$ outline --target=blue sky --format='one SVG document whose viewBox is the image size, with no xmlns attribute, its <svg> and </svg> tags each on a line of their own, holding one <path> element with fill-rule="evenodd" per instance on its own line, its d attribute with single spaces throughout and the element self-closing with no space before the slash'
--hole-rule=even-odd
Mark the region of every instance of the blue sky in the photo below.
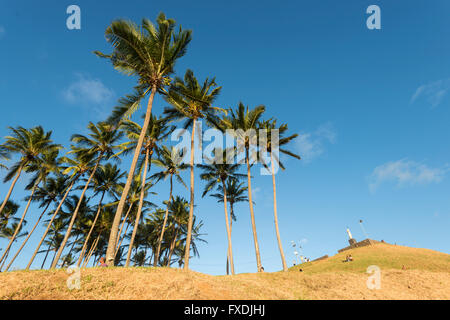
<svg viewBox="0 0 450 320">
<path fill-rule="evenodd" d="M 143 16 L 154 20 L 161 10 L 194 33 L 187 55 L 175 66 L 178 76 L 190 67 L 199 78 L 214 76 L 223 89 L 216 105 L 235 108 L 239 101 L 250 106 L 266 104 L 267 114 L 289 124 L 290 132 L 301 134 L 290 147 L 302 156 L 304 160 L 287 159 L 287 170 L 277 174 L 278 207 L 280 230 L 288 264 L 292 264 L 294 257 L 290 241 L 303 242 L 303 254 L 311 258 L 333 253 L 347 244 L 345 229 L 349 226 L 356 240 L 365 237 L 357 221 L 361 218 L 370 237 L 392 243 L 432 249 L 450 253 L 450 156 L 449 140 L 450 100 L 449 19 L 450 1 L 440 1 L 190 1 L 151 2 L 144 1 L 1 1 L 0 6 L 0 94 L 1 98 L 0 137 L 7 136 L 7 126 L 41 126 L 52 131 L 55 141 L 68 147 L 71 134 L 84 131 L 88 121 L 104 120 L 119 97 L 132 91 L 134 80 L 116 72 L 107 62 L 96 57 L 91 51 L 111 52 L 104 38 L 104 30 L 114 18 L 128 18 L 138 22 Z M 197 214 L 204 222 L 207 244 L 200 246 L 200 259 L 193 259 L 190 265 L 193 270 L 214 274 L 224 274 L 226 257 L 226 236 L 222 207 L 213 200 L 200 198 L 203 185 L 199 183 L 196 190 Z M 266 271 L 278 271 L 281 267 L 273 221 L 271 177 L 254 175 L 255 217 L 263 264 Z M 235 207 L 238 221 L 232 225 L 236 272 L 256 272 L 248 204 L 240 204 Z M 17 268 L 24 267 L 43 231 L 39 227 L 13 266 Z M 81 8 L 81 30 L 68 30 L 66 8 L 75 3 Z M 366 8 L 374 3 L 381 8 L 381 30 L 368 30 Z M 20 200 L 26 195 L 22 190 L 28 177 L 22 177 L 11 199 Z M 160 204 L 168 192 L 168 183 L 161 183 L 155 190 L 159 194 L 154 201 Z M 167 104 L 157 97 L 153 111 L 159 115 Z M 40 212 L 35 206 L 29 212 L 29 227 Z M 188 197 L 188 191 L 177 188 L 177 193 Z M 8 186 L 1 184 L 0 194 L 6 194 Z"/>
</svg>

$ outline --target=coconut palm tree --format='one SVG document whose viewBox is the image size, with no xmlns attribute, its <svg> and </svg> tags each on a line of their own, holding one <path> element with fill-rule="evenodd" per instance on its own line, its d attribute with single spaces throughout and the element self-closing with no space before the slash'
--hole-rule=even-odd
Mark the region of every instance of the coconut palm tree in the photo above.
<svg viewBox="0 0 450 320">
<path fill-rule="evenodd" d="M 193 255 L 192 257 L 200 257 L 197 244 L 199 242 L 208 243 L 200 236 L 207 235 L 200 233 L 200 230 L 203 226 L 203 222 L 201 219 L 197 224 L 196 220 L 197 220 L 194 214 L 193 221 L 193 226 L 191 232 L 191 247 Z M 177 242 L 173 254 L 176 254 L 177 260 L 173 262 L 178 262 L 180 268 L 184 264 L 185 258 L 186 247 L 187 237 L 187 224 L 182 226 L 180 239 Z M 173 263 L 170 260 L 169 263 Z"/>
<path fill-rule="evenodd" d="M 7 227 L 7 226 L 10 221 L 15 222 L 17 222 L 19 219 L 13 216 L 17 213 L 17 212 L 19 208 L 19 205 L 13 201 L 9 200 L 8 201 L 5 206 L 4 209 L 0 215 L 0 233 L 2 229 Z"/>
<path fill-rule="evenodd" d="M 147 208 L 156 206 L 152 202 L 145 200 L 146 196 L 150 193 L 155 195 L 157 193 L 151 192 L 148 190 L 153 187 L 152 181 L 147 180 L 144 185 L 141 180 L 142 176 L 140 175 L 136 175 L 130 189 L 126 204 L 128 208 L 119 229 L 116 247 L 116 254 L 121 245 L 122 241 L 125 239 L 128 228 L 133 222 L 133 217 L 135 222 L 139 223 L 142 219 L 143 215 L 147 209 Z M 134 205 L 138 202 L 141 206 L 141 212 L 139 215 L 139 219 L 136 220 L 138 213 L 138 208 Z M 120 195 L 123 189 L 123 185 L 118 185 L 118 192 Z M 123 229 L 126 223 L 127 225 L 124 236 L 121 237 Z M 118 201 L 109 204 L 112 205 L 117 205 Z M 142 198 L 142 204 L 140 203 Z"/>
<path fill-rule="evenodd" d="M 9 240 L 14 242 L 15 241 L 22 237 L 27 235 L 27 232 L 21 232 L 22 228 L 26 225 L 26 221 L 24 219 L 19 227 L 19 223 L 15 222 L 11 224 L 11 227 L 5 227 L 1 230 L 0 231 L 0 238 L 5 238 Z M 5 263 L 10 251 L 10 247 L 9 247 L 5 249 L 4 253 L 5 257 L 1 265 L 0 266 L 0 272 L 3 267 Z M 19 232 L 16 231 L 19 230 Z"/>
<path fill-rule="evenodd" d="M 219 200 L 217 201 L 224 203 L 224 195 L 226 191 L 227 199 L 230 206 L 230 235 L 232 232 L 232 227 L 233 221 L 236 221 L 236 216 L 234 210 L 234 204 L 240 202 L 248 202 L 248 197 L 244 194 L 247 192 L 247 188 L 242 181 L 240 184 L 237 179 L 228 179 L 226 183 L 225 192 L 222 185 L 218 185 L 217 189 L 217 193 L 209 195 Z M 226 263 L 227 276 L 229 273 L 229 256 L 227 256 L 227 265 Z"/>
<path fill-rule="evenodd" d="M 189 267 L 190 245 L 193 219 L 194 201 L 194 139 L 196 132 L 196 123 L 198 119 L 206 119 L 208 123 L 216 124 L 216 115 L 218 111 L 224 111 L 223 109 L 211 106 L 217 98 L 222 88 L 216 85 L 215 78 L 211 79 L 207 78 L 201 85 L 195 77 L 193 71 L 188 69 L 185 74 L 184 79 L 177 77 L 170 87 L 168 95 L 164 98 L 171 104 L 171 107 L 165 109 L 168 119 L 175 120 L 185 119 L 184 130 L 192 125 L 190 153 L 190 216 L 188 226 L 188 231 L 186 247 L 187 247 L 184 264 L 184 269 L 188 271 Z"/>
<path fill-rule="evenodd" d="M 140 266 L 140 267 L 144 266 L 146 259 L 146 252 L 143 250 L 136 252 L 134 256 L 133 257 L 133 261 L 135 266 Z"/>
<path fill-rule="evenodd" d="M 116 150 L 121 147 L 117 143 L 122 138 L 123 133 L 110 124 L 104 122 L 100 122 L 96 125 L 91 122 L 87 125 L 90 132 L 88 136 L 86 136 L 79 134 L 74 134 L 71 139 L 76 144 L 69 153 L 74 153 L 80 155 L 95 155 L 94 165 L 84 187 L 80 196 L 78 204 L 74 211 L 63 241 L 56 255 L 56 258 L 51 267 L 55 268 L 68 240 L 80 206 L 89 185 L 101 161 L 107 158 L 111 158 L 114 154 Z M 72 171 L 72 167 L 70 167 L 63 172 L 67 174 Z"/>
<path fill-rule="evenodd" d="M 151 261 L 154 257 L 154 254 L 156 251 L 157 244 L 164 214 L 164 210 L 157 208 L 150 213 L 147 218 L 144 219 L 144 223 L 141 223 L 138 227 L 133 245 L 133 247 L 129 247 L 129 251 L 134 251 L 136 255 L 140 248 L 144 248 L 145 253 L 149 249 L 151 249 L 151 254 L 149 258 L 149 265 L 151 265 Z"/>
<path fill-rule="evenodd" d="M 51 131 L 46 133 L 41 126 L 27 130 L 21 127 L 18 129 L 11 128 L 15 135 L 7 138 L 6 147 L 12 152 L 21 152 L 22 156 L 18 162 L 11 168 L 5 179 L 6 181 L 14 176 L 16 182 L 21 170 L 32 172 L 40 168 L 39 173 L 35 175 L 26 189 L 31 191 L 27 204 L 20 220 L 17 226 L 17 232 L 12 237 L 0 260 L 0 262 L 5 259 L 5 255 L 9 250 L 14 241 L 16 236 L 20 230 L 23 222 L 27 213 L 35 192 L 39 184 L 46 179 L 47 175 L 52 171 L 57 170 L 54 164 L 43 165 L 44 161 L 42 158 L 42 154 L 52 155 L 56 152 L 55 160 L 56 159 L 58 150 L 61 149 L 61 146 L 53 143 L 51 139 Z M 12 190 L 11 187 L 5 200 L 7 201 Z M 2 204 L 1 212 L 4 206 Z"/>
<path fill-rule="evenodd" d="M 185 199 L 180 196 L 175 196 L 169 204 L 169 210 L 170 216 L 169 225 L 171 225 L 173 230 L 171 233 L 172 235 L 172 240 L 170 244 L 169 249 L 167 260 L 167 266 L 171 265 L 172 256 L 174 252 L 175 248 L 179 246 L 181 241 L 182 231 L 187 229 L 182 226 L 187 226 L 189 219 L 189 210 L 190 204 Z"/>
<path fill-rule="evenodd" d="M 73 241 L 68 241 L 66 246 L 70 246 L 69 250 L 66 256 L 71 254 L 76 249 L 77 245 L 81 245 L 81 241 L 83 237 L 87 234 L 88 225 L 89 221 L 93 218 L 94 212 L 93 208 L 89 205 L 89 201 L 86 197 L 81 200 L 79 196 L 73 195 L 68 197 L 64 204 L 64 208 L 61 212 L 61 214 L 67 222 L 67 226 L 69 226 L 71 221 L 72 214 L 78 206 L 78 213 L 77 218 L 72 226 L 72 230 L 70 239 L 73 239 Z M 61 265 L 64 263 L 58 261 Z M 66 231 L 67 234 L 67 228 Z"/>
<path fill-rule="evenodd" d="M 119 182 L 126 173 L 120 171 L 120 170 L 116 165 L 112 165 L 110 162 L 105 165 L 101 165 L 93 176 L 91 189 L 92 187 L 94 191 L 94 196 L 101 194 L 99 202 L 97 206 L 97 211 L 94 219 L 91 224 L 90 229 L 86 237 L 77 262 L 77 266 L 79 267 L 84 257 L 85 251 L 101 211 L 104 196 L 108 193 L 114 196 Z"/>
<path fill-rule="evenodd" d="M 57 251 L 64 237 L 64 232 L 68 222 L 67 216 L 63 216 L 60 212 L 60 215 L 55 219 L 50 226 L 48 233 L 49 237 L 42 242 L 47 246 L 47 250 L 38 251 L 38 253 L 47 252 L 44 258 L 40 269 L 44 268 L 47 257 L 52 250 L 54 253 L 50 266 L 54 260 Z"/>
<path fill-rule="evenodd" d="M 1 149 L 4 157 L 17 154 L 21 156 L 18 161 L 12 165 L 4 179 L 4 182 L 7 182 L 13 178 L 14 178 L 11 184 L 5 199 L 0 207 L 0 213 L 1 213 L 12 192 L 17 181 L 23 171 L 29 170 L 29 165 L 35 162 L 43 152 L 61 148 L 61 146 L 53 143 L 51 139 L 52 131 L 45 132 L 41 125 L 30 129 L 26 129 L 22 127 L 15 128 L 9 127 L 12 132 L 12 135 L 5 138 L 6 140 Z"/>
<path fill-rule="evenodd" d="M 240 169 L 240 164 L 232 164 L 234 159 L 227 158 L 227 154 L 231 154 L 227 150 L 223 151 L 217 148 L 214 152 L 215 156 L 219 153 L 222 153 L 221 161 L 208 161 L 211 163 L 206 165 L 200 164 L 197 166 L 202 169 L 203 173 L 200 175 L 201 179 L 207 182 L 202 197 L 204 196 L 219 185 L 222 185 L 224 207 L 225 219 L 228 242 L 227 256 L 229 257 L 231 268 L 231 272 L 234 276 L 234 267 L 232 249 L 231 232 L 229 220 L 226 188 L 226 184 L 229 179 L 239 179 L 245 177 L 245 175 L 235 172 Z"/>
<path fill-rule="evenodd" d="M 137 213 L 132 235 L 130 241 L 130 248 L 133 247 L 134 238 L 135 238 L 139 222 L 141 219 L 141 213 L 144 200 L 145 185 L 147 178 L 147 171 L 149 171 L 151 166 L 151 160 L 154 152 L 159 153 L 160 148 L 159 144 L 176 128 L 173 126 L 167 126 L 166 122 L 167 120 L 163 118 L 157 118 L 152 115 L 148 126 L 147 133 L 144 138 L 143 147 L 141 154 L 144 154 L 144 161 L 139 161 L 138 165 L 139 171 L 142 175 L 141 184 L 141 190 Z M 138 124 L 129 120 L 125 120 L 121 126 L 130 141 L 124 144 L 125 145 L 124 152 L 136 149 L 136 146 L 138 142 L 140 133 L 142 129 Z M 131 250 L 129 250 L 127 256 L 125 266 L 128 267 L 131 256 Z"/>
<path fill-rule="evenodd" d="M 277 127 L 276 120 L 269 119 L 271 120 L 262 121 L 258 124 L 258 128 L 266 131 L 267 135 L 264 140 L 260 139 L 260 141 L 264 141 L 266 150 L 270 155 L 270 171 L 272 176 L 273 192 L 274 215 L 274 219 L 278 245 L 282 262 L 283 270 L 288 271 L 281 240 L 278 223 L 276 189 L 274 162 L 276 162 L 284 171 L 285 167 L 281 162 L 279 158 L 273 151 L 277 149 L 281 152 L 297 159 L 301 159 L 300 156 L 288 150 L 281 148 L 281 147 L 286 145 L 298 136 L 297 134 L 285 137 L 284 135 L 288 129 L 287 124 L 283 124 L 279 127 Z M 261 159 L 265 167 L 268 168 L 267 161 L 265 159 Z"/>
<path fill-rule="evenodd" d="M 230 114 L 222 119 L 219 127 L 223 130 L 228 129 L 233 129 L 229 131 L 237 140 L 239 145 L 243 145 L 245 152 L 245 160 L 247 167 L 247 176 L 248 194 L 253 236 L 254 242 L 257 266 L 258 272 L 262 272 L 261 267 L 262 267 L 258 241 L 257 237 L 254 213 L 252 197 L 251 180 L 251 175 L 250 150 L 256 142 L 251 140 L 256 140 L 256 131 L 258 122 L 265 110 L 264 106 L 260 105 L 251 110 L 240 102 L 237 111 L 230 109 Z"/>
<path fill-rule="evenodd" d="M 149 95 L 144 122 L 136 147 L 123 193 L 121 197 L 111 231 L 106 257 L 106 262 L 109 266 L 113 264 L 119 226 L 129 189 L 131 185 L 139 156 L 147 130 L 150 119 L 154 97 L 157 92 L 161 93 L 165 91 L 164 87 L 170 83 L 170 77 L 173 72 L 176 61 L 184 55 L 191 38 L 191 30 L 180 30 L 175 33 L 175 20 L 166 18 L 164 14 L 160 13 L 157 18 L 155 27 L 148 19 L 142 19 L 142 25 L 138 26 L 133 22 L 120 19 L 112 22 L 105 32 L 106 39 L 113 47 L 113 51 L 109 56 L 98 51 L 94 52 L 99 56 L 110 60 L 115 69 L 129 76 L 138 76 L 138 82 L 134 93 L 120 100 L 120 105 L 114 109 L 113 114 L 109 120 L 116 123 L 125 118 L 129 118 L 138 108 L 145 96 Z"/>
<path fill-rule="evenodd" d="M 190 212 L 189 213 L 190 203 L 180 196 L 175 196 L 169 206 L 170 219 L 169 226 L 171 223 L 173 231 L 171 233 L 173 236 L 168 247 L 167 257 L 164 259 L 169 267 L 173 262 L 178 262 L 180 266 L 184 264 L 188 229 L 188 227 Z M 191 230 L 191 246 L 194 256 L 199 256 L 197 242 L 202 242 L 206 243 L 206 241 L 200 237 L 204 235 L 199 232 L 203 224 L 202 220 L 196 223 L 196 218 L 194 214 L 193 221 L 193 226 Z M 175 260 L 171 259 L 173 255 L 177 256 Z"/>
<path fill-rule="evenodd" d="M 182 162 L 184 155 L 184 150 L 179 151 L 179 150 L 173 147 L 170 149 L 163 145 L 160 155 L 159 159 L 155 159 L 151 162 L 162 169 L 161 171 L 152 175 L 151 179 L 156 179 L 155 184 L 162 179 L 169 179 L 170 184 L 169 199 L 166 204 L 166 210 L 162 226 L 154 261 L 154 267 L 159 260 L 159 256 L 167 222 L 170 202 L 172 201 L 173 181 L 173 176 L 181 184 L 187 188 L 187 187 L 180 175 L 181 171 L 185 170 L 190 167 Z"/>
<path fill-rule="evenodd" d="M 11 228 L 8 227 L 9 223 L 15 224 L 17 227 L 17 222 L 21 219 L 19 219 L 14 216 L 17 212 L 19 208 L 18 204 L 10 200 L 9 199 L 4 208 L 4 209 L 0 215 L 0 235 L 3 235 L 2 237 L 9 239 L 12 234 L 14 233 Z"/>
<path fill-rule="evenodd" d="M 47 225 L 47 227 L 26 268 L 28 271 L 46 237 L 51 228 L 53 223 L 55 219 L 58 215 L 70 192 L 75 185 L 79 178 L 83 176 L 86 173 L 94 166 L 94 162 L 96 158 L 96 154 L 92 153 L 76 153 L 73 159 L 68 157 L 64 157 L 60 158 L 60 163 L 62 166 L 64 181 L 66 185 L 64 194 L 60 200 L 56 210 L 54 210 L 50 220 Z M 64 174 L 71 173 L 71 175 L 67 176 Z"/>
<path fill-rule="evenodd" d="M 96 225 L 90 241 L 90 249 L 82 266 L 82 267 L 86 267 L 88 265 L 92 255 L 99 257 L 103 255 L 106 249 L 107 241 L 108 240 L 106 231 L 110 230 L 113 220 L 115 211 L 114 206 L 107 204 L 101 207 L 102 208 Z"/>
<path fill-rule="evenodd" d="M 4 271 L 8 271 L 10 267 L 23 248 L 38 225 L 51 203 L 56 199 L 57 195 L 60 190 L 49 189 L 49 188 L 60 187 L 54 178 L 47 179 L 47 176 L 51 173 L 59 174 L 60 169 L 58 163 L 59 162 L 57 158 L 59 154 L 59 150 L 55 149 L 55 150 L 50 149 L 48 152 L 44 152 L 38 162 L 32 165 L 36 167 L 29 169 L 36 172 L 28 187 L 30 187 L 39 181 L 43 181 L 43 187 L 38 189 L 33 200 L 38 201 L 42 201 L 40 207 L 45 207 L 35 223 L 33 227 L 14 256 Z"/>
</svg>

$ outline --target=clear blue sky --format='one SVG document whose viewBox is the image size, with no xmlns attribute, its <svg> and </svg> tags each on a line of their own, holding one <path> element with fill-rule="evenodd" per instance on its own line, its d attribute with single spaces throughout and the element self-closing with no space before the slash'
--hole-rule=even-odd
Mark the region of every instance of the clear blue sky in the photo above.
<svg viewBox="0 0 450 320">
<path fill-rule="evenodd" d="M 92 54 L 92 50 L 111 51 L 103 36 L 106 28 L 114 18 L 128 18 L 138 22 L 143 16 L 154 20 L 161 10 L 194 33 L 187 55 L 176 66 L 177 74 L 183 75 L 186 68 L 192 68 L 198 77 L 214 76 L 223 89 L 217 104 L 224 107 L 236 106 L 240 100 L 251 106 L 262 104 L 267 106 L 267 114 L 289 124 L 290 131 L 301 135 L 290 147 L 305 159 L 286 161 L 287 171 L 277 174 L 279 224 L 288 264 L 292 264 L 294 257 L 290 240 L 303 243 L 303 254 L 311 258 L 333 253 L 347 244 L 345 229 L 349 226 L 356 240 L 365 237 L 358 223 L 361 218 L 371 238 L 404 245 L 434 249 L 450 254 L 450 187 L 449 158 L 450 84 L 449 1 L 364 1 L 167 1 L 6 1 L 0 0 L 0 137 L 8 135 L 7 126 L 41 126 L 53 132 L 54 140 L 68 147 L 71 134 L 84 131 L 88 121 L 103 120 L 119 97 L 131 91 L 134 80 L 114 71 L 110 64 Z M 191 266 L 194 270 L 214 274 L 224 274 L 226 257 L 226 235 L 222 206 L 211 199 L 200 199 L 203 184 L 196 184 L 197 214 L 204 222 L 207 244 L 200 246 L 200 259 L 192 259 Z M 280 270 L 281 266 L 274 229 L 270 177 L 255 175 L 255 215 L 263 265 L 266 271 Z M 240 204 L 235 208 L 238 220 L 232 227 L 236 272 L 256 272 L 248 204 Z M 81 30 L 67 30 L 66 25 L 66 9 L 72 3 L 81 7 Z M 381 7 L 381 30 L 368 30 L 366 8 L 373 3 Z M 39 227 L 13 267 L 24 267 L 43 231 Z M 167 197 L 168 185 L 163 183 L 155 188 L 159 195 L 150 200 L 160 203 Z M 25 175 L 17 185 L 12 200 L 23 200 L 25 194 L 22 190 L 27 181 Z M 34 205 L 29 212 L 28 228 L 40 212 Z M 159 115 L 166 103 L 157 98 L 153 111 Z M 0 191 L 3 199 L 9 185 L 1 184 Z M 177 193 L 188 197 L 188 191 L 177 188 Z"/>
</svg>

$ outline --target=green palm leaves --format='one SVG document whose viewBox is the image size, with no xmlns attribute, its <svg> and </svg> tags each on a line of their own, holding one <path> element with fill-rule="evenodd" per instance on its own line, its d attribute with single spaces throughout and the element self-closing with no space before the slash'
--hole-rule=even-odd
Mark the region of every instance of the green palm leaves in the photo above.
<svg viewBox="0 0 450 320">
<path fill-rule="evenodd" d="M 116 123 L 121 120 L 127 119 L 138 109 L 141 99 L 152 91 L 164 92 L 164 87 L 170 83 L 170 76 L 174 71 L 175 62 L 184 55 L 191 38 L 191 30 L 182 30 L 181 25 L 176 32 L 175 20 L 166 18 L 164 14 L 160 13 L 156 20 L 156 26 L 147 19 L 143 19 L 140 27 L 131 21 L 123 20 L 114 20 L 105 32 L 106 40 L 113 46 L 113 52 L 108 55 L 97 51 L 93 52 L 101 57 L 109 59 L 116 70 L 129 76 L 138 76 L 138 81 L 134 93 L 125 97 L 119 101 L 120 105 L 116 107 L 109 121 Z"/>
<path fill-rule="evenodd" d="M 26 129 L 22 127 L 15 128 L 9 127 L 12 132 L 11 136 L 5 137 L 6 141 L 1 148 L 3 152 L 3 158 L 16 155 L 20 158 L 12 165 L 4 179 L 4 183 L 14 178 L 6 197 L 0 209 L 0 213 L 1 213 L 12 192 L 15 185 L 22 171 L 32 171 L 32 169 L 39 165 L 40 162 L 44 162 L 41 157 L 45 154 L 50 154 L 53 152 L 62 148 L 59 144 L 54 144 L 51 138 L 52 131 L 45 132 L 41 125 L 30 129 Z"/>
<path fill-rule="evenodd" d="M 201 85 L 196 78 L 192 70 L 188 69 L 185 74 L 184 79 L 177 77 L 175 79 L 170 87 L 168 95 L 165 96 L 166 101 L 171 104 L 171 108 L 166 108 L 165 112 L 168 116 L 169 119 L 174 119 L 178 120 L 183 119 L 187 119 L 186 125 L 184 127 L 186 128 L 191 125 L 193 120 L 204 118 L 208 120 L 213 120 L 213 117 L 217 111 L 224 111 L 222 108 L 214 107 L 212 105 L 220 94 L 221 88 L 216 85 L 215 78 L 212 79 L 206 78 Z"/>
</svg>

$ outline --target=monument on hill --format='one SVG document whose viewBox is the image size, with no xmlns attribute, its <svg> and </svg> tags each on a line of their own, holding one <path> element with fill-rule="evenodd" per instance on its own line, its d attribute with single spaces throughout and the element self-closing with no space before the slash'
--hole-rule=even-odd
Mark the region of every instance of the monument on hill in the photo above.
<svg viewBox="0 0 450 320">
<path fill-rule="evenodd" d="M 368 238 L 364 240 L 358 242 L 353 238 L 349 228 L 346 229 L 349 239 L 348 241 L 350 245 L 346 247 L 339 250 L 338 251 L 339 253 L 346 250 L 362 247 L 372 245 L 378 243 L 379 243 L 379 241 L 373 240 Z"/>
<path fill-rule="evenodd" d="M 352 235 L 348 227 L 347 230 L 346 229 L 349 238 L 348 243 L 349 241 L 350 246 L 354 245 L 358 242 L 352 237 Z"/>
</svg>

